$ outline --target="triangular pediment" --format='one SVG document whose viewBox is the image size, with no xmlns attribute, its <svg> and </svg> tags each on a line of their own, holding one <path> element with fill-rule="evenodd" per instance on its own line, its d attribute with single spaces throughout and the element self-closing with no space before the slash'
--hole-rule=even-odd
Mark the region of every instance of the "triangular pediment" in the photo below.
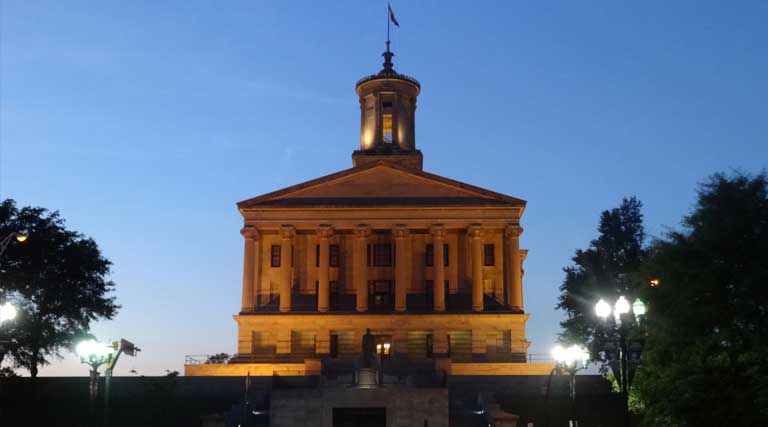
<svg viewBox="0 0 768 427">
<path fill-rule="evenodd" d="M 274 206 L 340 206 L 411 205 L 488 205 L 525 206 L 525 201 L 439 176 L 421 171 L 404 168 L 388 162 L 381 162 L 377 164 L 353 168 L 323 177 L 238 203 L 240 209 Z"/>
</svg>

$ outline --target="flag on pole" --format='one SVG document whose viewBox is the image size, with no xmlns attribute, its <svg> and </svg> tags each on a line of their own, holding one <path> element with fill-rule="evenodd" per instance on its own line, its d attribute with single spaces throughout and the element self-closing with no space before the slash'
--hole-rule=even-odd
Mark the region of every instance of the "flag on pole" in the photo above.
<svg viewBox="0 0 768 427">
<path fill-rule="evenodd" d="M 395 26 L 399 28 L 399 24 L 388 2 L 388 6 L 389 16 L 391 21 Z"/>
</svg>

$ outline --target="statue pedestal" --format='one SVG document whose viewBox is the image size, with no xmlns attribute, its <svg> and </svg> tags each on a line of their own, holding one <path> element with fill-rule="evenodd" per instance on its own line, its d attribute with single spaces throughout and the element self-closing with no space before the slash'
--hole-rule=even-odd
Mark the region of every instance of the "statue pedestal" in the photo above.
<svg viewBox="0 0 768 427">
<path fill-rule="evenodd" d="M 379 386 L 377 380 L 377 373 L 375 369 L 369 368 L 360 368 L 357 373 L 357 381 L 356 388 L 378 388 Z"/>
</svg>

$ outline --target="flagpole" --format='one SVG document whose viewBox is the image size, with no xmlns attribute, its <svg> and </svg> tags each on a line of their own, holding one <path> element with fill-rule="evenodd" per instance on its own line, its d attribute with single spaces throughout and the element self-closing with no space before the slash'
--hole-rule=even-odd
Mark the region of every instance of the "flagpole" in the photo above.
<svg viewBox="0 0 768 427">
<path fill-rule="evenodd" d="M 390 17 L 390 13 L 389 11 L 391 7 L 388 1 L 387 4 L 387 16 L 386 14 L 387 20 L 387 51 L 389 51 L 390 39 L 390 21 L 391 21 Z"/>
</svg>

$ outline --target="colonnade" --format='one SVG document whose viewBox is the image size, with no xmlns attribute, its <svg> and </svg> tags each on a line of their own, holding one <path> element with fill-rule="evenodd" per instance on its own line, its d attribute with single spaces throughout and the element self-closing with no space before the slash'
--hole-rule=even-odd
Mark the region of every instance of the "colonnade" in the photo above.
<svg viewBox="0 0 768 427">
<path fill-rule="evenodd" d="M 507 258 L 503 264 L 507 271 L 505 282 L 508 305 L 513 308 L 523 309 L 522 284 L 522 262 L 519 239 L 523 229 L 518 225 L 508 225 L 503 232 Z M 356 295 L 356 311 L 363 312 L 368 311 L 368 245 L 372 230 L 369 225 L 359 225 L 353 229 L 354 241 L 352 261 L 353 283 Z M 256 285 L 259 274 L 261 235 L 256 227 L 246 226 L 240 232 L 245 237 L 242 302 L 242 312 L 254 311 Z M 395 284 L 394 309 L 401 312 L 407 310 L 407 283 L 411 275 L 409 260 L 412 256 L 410 240 L 412 235 L 411 231 L 406 225 L 397 225 L 392 232 L 397 249 L 394 270 Z M 330 240 L 335 231 L 331 225 L 322 224 L 315 230 L 318 239 L 317 310 L 321 312 L 329 312 Z M 296 232 L 292 225 L 283 225 L 280 229 L 280 256 L 283 261 L 279 268 L 279 311 L 291 312 L 292 248 Z M 485 231 L 482 226 L 475 224 L 466 229 L 470 242 L 472 293 L 472 310 L 483 311 L 483 248 Z M 442 224 L 434 224 L 429 229 L 433 246 L 433 309 L 437 312 L 446 311 L 446 299 L 444 283 L 446 275 L 443 259 L 446 230 Z"/>
</svg>

